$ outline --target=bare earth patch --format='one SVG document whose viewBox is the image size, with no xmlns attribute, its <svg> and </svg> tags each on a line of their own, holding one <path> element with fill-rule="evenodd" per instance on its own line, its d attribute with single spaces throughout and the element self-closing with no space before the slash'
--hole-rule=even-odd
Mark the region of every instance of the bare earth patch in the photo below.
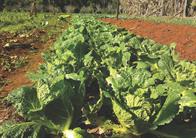
<svg viewBox="0 0 196 138">
<path fill-rule="evenodd" d="M 28 78 L 26 74 L 28 72 L 34 71 L 38 69 L 39 65 L 43 62 L 41 55 L 41 53 L 45 51 L 55 42 L 55 36 L 45 40 L 43 38 L 48 34 L 45 30 L 34 30 L 27 34 L 21 34 L 1 33 L 0 36 L 0 81 L 1 85 L 0 90 L 0 123 L 1 123 L 5 120 L 11 119 L 12 118 L 18 120 L 15 118 L 21 118 L 14 114 L 14 109 L 10 106 L 3 103 L 3 98 L 7 96 L 9 92 L 17 88 L 25 85 L 26 86 L 32 85 L 32 83 Z M 25 60 L 25 64 L 20 67 L 16 68 L 15 67 L 13 62 L 15 62 L 19 64 L 23 64 L 17 61 L 18 60 L 22 60 L 20 59 Z"/>
</svg>

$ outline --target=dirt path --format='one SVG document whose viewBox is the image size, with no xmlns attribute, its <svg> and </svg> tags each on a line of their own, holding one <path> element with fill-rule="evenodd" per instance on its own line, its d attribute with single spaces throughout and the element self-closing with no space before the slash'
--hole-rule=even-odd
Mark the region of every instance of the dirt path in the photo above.
<svg viewBox="0 0 196 138">
<path fill-rule="evenodd" d="M 31 85 L 31 81 L 28 78 L 26 73 L 29 72 L 35 71 L 37 70 L 39 65 L 43 62 L 41 55 L 41 53 L 45 51 L 51 46 L 54 41 L 55 40 L 49 40 L 46 44 L 40 43 L 39 44 L 40 47 L 43 47 L 39 49 L 38 50 L 36 53 L 32 53 L 28 54 L 28 64 L 25 66 L 21 68 L 15 70 L 15 71 L 7 73 L 4 74 L 9 83 L 6 85 L 5 85 L 0 94 L 0 96 L 5 96 L 12 90 L 22 86 L 23 85 Z"/>
<path fill-rule="evenodd" d="M 162 44 L 169 44 L 174 42 L 177 44 L 176 49 L 180 54 L 180 56 L 183 60 L 184 59 L 191 61 L 196 60 L 196 27 L 194 27 L 182 25 L 166 24 L 162 23 L 154 23 L 146 21 L 136 20 L 119 20 L 108 18 L 104 19 L 100 19 L 105 22 L 111 23 L 120 27 L 126 28 L 128 30 L 134 33 L 143 37 L 149 38 L 154 40 Z"/>
<path fill-rule="evenodd" d="M 8 119 L 17 117 L 14 114 L 14 110 L 11 106 L 7 106 L 2 103 L 4 97 L 6 97 L 10 91 L 25 85 L 26 86 L 32 85 L 32 82 L 28 79 L 27 75 L 27 71 L 28 72 L 36 71 L 41 63 L 43 62 L 41 54 L 42 53 L 48 49 L 54 42 L 56 40 L 56 36 L 54 36 L 48 39 L 48 38 L 42 40 L 42 38 L 46 37 L 47 33 L 43 30 L 36 30 L 25 36 L 16 35 L 8 33 L 0 34 L 0 56 L 1 61 L 0 66 L 0 78 L 8 81 L 2 89 L 0 89 L 0 123 Z M 12 58 L 9 58 L 14 56 L 21 57 L 26 57 L 27 59 L 27 64 L 19 68 L 14 69 L 10 71 L 6 70 L 3 69 L 2 61 L 9 59 L 8 61 Z M 24 45 L 28 47 L 17 47 L 5 48 L 5 45 L 9 43 L 18 43 L 19 46 L 26 44 Z"/>
<path fill-rule="evenodd" d="M 7 60 L 8 64 L 8 65 L 13 63 L 12 58 L 9 57 L 15 57 L 13 56 L 20 57 L 25 57 L 27 63 L 24 66 L 17 68 L 10 67 L 10 71 L 4 69 L 2 63 L 0 66 L 0 73 L 2 77 L 8 81 L 8 82 L 0 91 L 0 97 L 5 97 L 10 91 L 23 85 L 30 85 L 31 83 L 29 79 L 27 78 L 26 73 L 30 71 L 35 71 L 38 67 L 40 63 L 42 63 L 41 53 L 43 52 L 53 43 L 54 39 L 50 39 L 45 41 L 47 42 L 41 41 L 41 37 L 47 34 L 46 33 L 46 32 L 38 30 L 37 30 L 33 32 L 27 37 L 25 35 L 24 37 L 16 36 L 12 36 L 12 34 L 6 34 L 6 39 L 4 36 L 3 40 L 5 41 L 0 42 L 0 51 L 2 54 L 3 52 L 5 57 L 1 56 L 1 61 L 3 61 Z M 25 44 L 25 47 L 17 47 L 5 48 L 4 45 L 10 43 L 10 45 L 12 45 L 10 41 L 13 41 L 13 39 L 15 44 L 16 42 L 19 46 Z"/>
</svg>

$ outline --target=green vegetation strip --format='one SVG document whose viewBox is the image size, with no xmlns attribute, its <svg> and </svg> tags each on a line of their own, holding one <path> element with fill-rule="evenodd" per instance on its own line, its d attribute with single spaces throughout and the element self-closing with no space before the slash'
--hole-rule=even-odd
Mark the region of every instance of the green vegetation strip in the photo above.
<svg viewBox="0 0 196 138">
<path fill-rule="evenodd" d="M 196 26 L 196 22 L 195 18 L 191 17 L 181 18 L 183 17 L 170 17 L 166 16 L 162 17 L 154 16 L 135 16 L 123 14 L 121 14 L 120 16 L 119 14 L 119 19 L 129 19 L 134 20 L 134 19 L 138 20 L 151 21 L 149 22 L 162 23 L 172 24 L 185 25 Z M 97 18 L 116 18 L 116 15 L 112 14 L 94 14 L 93 16 Z M 89 14 L 86 15 L 89 16 Z"/>
<path fill-rule="evenodd" d="M 55 14 L 55 15 L 51 13 L 39 13 L 35 16 L 30 17 L 29 13 L 27 12 L 6 12 L 6 11 L 0 13 L 0 32 L 20 33 L 28 32 L 33 29 L 47 29 L 51 35 L 57 32 L 61 32 L 62 26 L 64 26 L 65 22 L 58 20 L 58 16 L 62 14 Z"/>
<path fill-rule="evenodd" d="M 77 16 L 72 18 L 72 26 L 64 32 L 55 44 L 52 50 L 44 55 L 45 62 L 37 73 L 30 75 L 35 84 L 33 87 L 23 87 L 12 92 L 5 100 L 16 108 L 16 112 L 23 117 L 26 121 L 20 122 L 9 121 L 0 126 L 0 136 L 4 138 L 14 137 L 15 138 L 27 137 L 42 138 L 52 134 L 59 137 L 74 138 L 93 137 L 86 132 L 87 126 L 95 127 L 99 127 L 99 132 L 107 135 L 109 131 L 110 137 L 114 137 L 118 136 L 121 138 L 128 135 L 141 135 L 150 133 L 164 137 L 177 138 L 182 138 L 187 137 L 192 138 L 196 136 L 195 132 L 196 108 L 196 64 L 179 60 L 174 51 L 174 45 L 168 46 L 158 44 L 151 40 L 142 38 L 130 33 L 123 29 L 119 29 L 113 26 L 98 21 L 91 17 L 79 17 Z"/>
<path fill-rule="evenodd" d="M 179 17 L 161 17 L 151 16 L 147 17 L 143 16 L 140 17 L 132 16 L 127 18 L 128 19 L 135 19 L 149 21 L 157 23 L 165 23 L 172 24 L 185 25 L 196 26 L 196 22 L 195 18 L 189 17 L 185 18 Z M 126 19 L 126 17 L 124 18 Z"/>
</svg>

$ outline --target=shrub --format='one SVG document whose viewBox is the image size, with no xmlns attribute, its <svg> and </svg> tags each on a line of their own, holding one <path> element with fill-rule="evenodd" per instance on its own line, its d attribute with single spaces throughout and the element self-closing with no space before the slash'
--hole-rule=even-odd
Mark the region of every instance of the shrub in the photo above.
<svg viewBox="0 0 196 138">
<path fill-rule="evenodd" d="M 80 9 L 80 13 L 94 13 L 94 10 L 92 6 L 84 6 Z"/>
</svg>

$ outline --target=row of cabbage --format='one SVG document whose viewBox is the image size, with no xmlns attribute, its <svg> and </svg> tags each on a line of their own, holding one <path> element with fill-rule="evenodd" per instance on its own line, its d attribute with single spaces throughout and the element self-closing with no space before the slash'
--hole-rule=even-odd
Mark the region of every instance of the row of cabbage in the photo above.
<svg viewBox="0 0 196 138">
<path fill-rule="evenodd" d="M 3 138 L 24 138 L 28 137 L 32 138 L 57 137 L 73 138 L 94 137 L 86 131 L 96 127 L 100 134 L 111 137 L 117 136 L 122 137 L 133 135 L 139 136 L 148 133 L 164 137 L 183 137 L 192 138 L 196 137 L 196 102 L 196 65 L 190 62 L 179 60 L 175 50 L 175 45 L 167 46 L 158 44 L 151 40 L 137 36 L 123 29 L 98 21 L 92 17 L 82 17 L 76 16 L 72 18 L 70 26 L 56 42 L 51 50 L 43 55 L 45 61 L 37 72 L 30 75 L 31 79 L 36 83 L 31 87 L 22 87 L 9 94 L 5 101 L 12 104 L 15 108 L 17 113 L 23 117 L 23 121 L 9 121 L 0 126 L 0 136 Z"/>
</svg>

